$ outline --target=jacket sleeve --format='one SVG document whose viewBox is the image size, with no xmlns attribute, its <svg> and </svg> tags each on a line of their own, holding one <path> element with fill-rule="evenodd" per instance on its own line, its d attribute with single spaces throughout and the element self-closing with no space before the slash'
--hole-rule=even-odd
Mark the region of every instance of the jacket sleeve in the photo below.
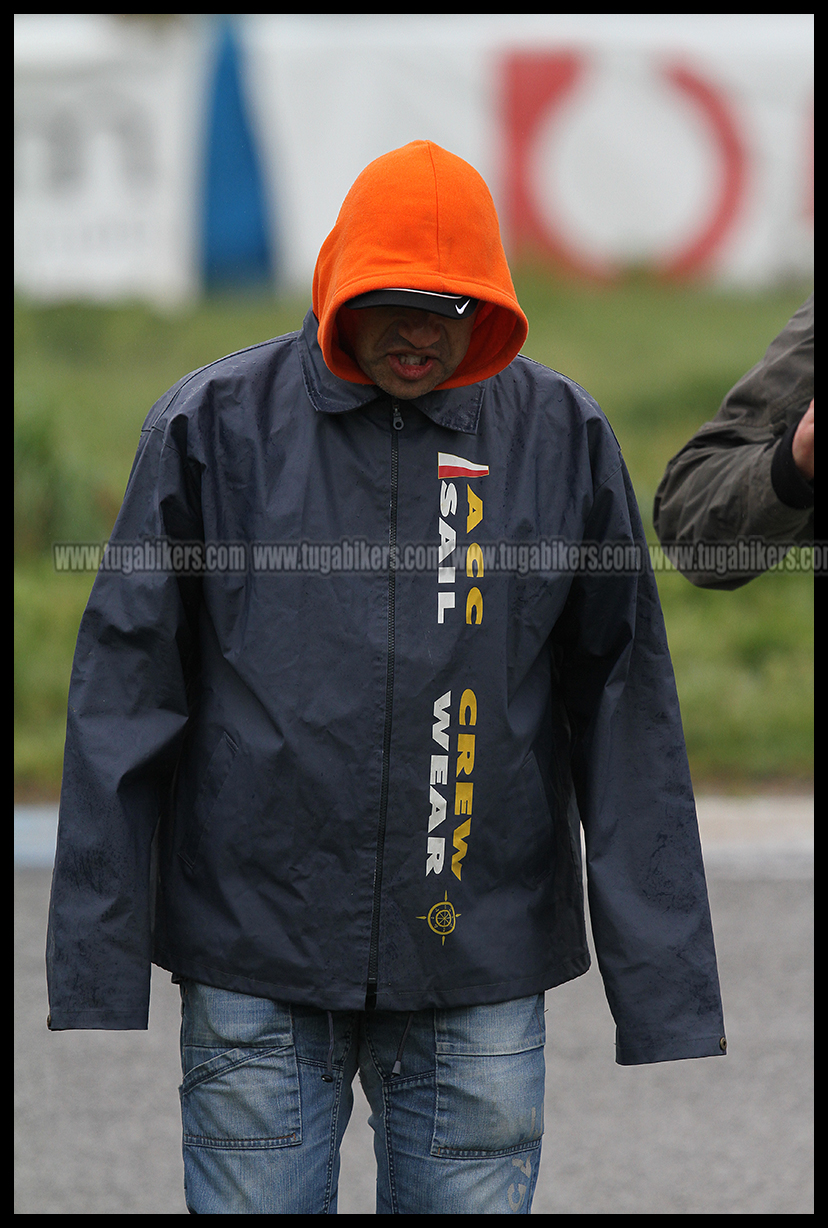
<svg viewBox="0 0 828 1228">
<path fill-rule="evenodd" d="M 658 595 L 634 494 L 623 463 L 596 492 L 586 535 L 592 540 L 634 546 L 638 567 L 577 575 L 554 635 L 554 649 L 570 722 L 573 782 L 585 840 L 590 916 L 597 961 L 617 1031 L 616 1061 L 625 1065 L 721 1054 L 726 1048 L 716 958 L 696 814 L 677 696 Z M 629 549 L 615 551 L 619 560 L 629 559 Z"/>
<path fill-rule="evenodd" d="M 152 839 L 188 717 L 187 674 L 191 659 L 198 580 L 173 571 L 163 551 L 164 541 L 193 541 L 201 534 L 196 479 L 162 426 L 145 428 L 121 510 L 107 550 L 107 562 L 97 574 L 79 631 L 70 686 L 57 844 L 49 913 L 46 957 L 51 1029 L 144 1029 L 148 1024 L 153 887 L 152 878 Z"/>
<path fill-rule="evenodd" d="M 764 356 L 728 393 L 719 410 L 669 462 L 655 495 L 653 512 L 654 526 L 667 556 L 685 576 L 700 587 L 731 589 L 742 586 L 765 569 L 759 564 L 716 568 L 704 565 L 707 558 L 714 559 L 716 544 L 755 540 L 782 545 L 811 539 L 815 487 L 796 470 L 791 453 L 792 434 L 814 395 L 814 302 L 812 294 L 770 345 Z"/>
</svg>

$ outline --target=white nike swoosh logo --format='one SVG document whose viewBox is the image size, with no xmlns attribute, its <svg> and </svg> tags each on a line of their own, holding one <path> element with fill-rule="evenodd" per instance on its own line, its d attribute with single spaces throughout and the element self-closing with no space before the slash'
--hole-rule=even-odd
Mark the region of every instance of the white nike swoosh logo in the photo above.
<svg viewBox="0 0 828 1228">
<path fill-rule="evenodd" d="M 455 304 L 455 309 L 458 315 L 462 315 L 468 305 L 470 300 L 466 300 L 463 304 L 459 306 Z"/>
</svg>

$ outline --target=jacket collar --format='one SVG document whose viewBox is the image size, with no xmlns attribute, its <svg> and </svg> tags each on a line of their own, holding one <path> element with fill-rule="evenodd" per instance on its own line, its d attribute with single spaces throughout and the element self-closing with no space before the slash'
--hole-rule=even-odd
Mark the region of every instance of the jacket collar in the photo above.
<svg viewBox="0 0 828 1228">
<path fill-rule="evenodd" d="M 308 310 L 299 337 L 299 350 L 304 384 L 310 400 L 317 412 L 342 413 L 362 407 L 385 395 L 373 385 L 363 385 L 346 381 L 334 375 L 325 364 L 317 337 L 318 324 L 312 310 Z M 485 386 L 484 381 L 464 387 L 433 392 L 410 401 L 436 424 L 445 428 L 470 434 L 477 434 Z"/>
</svg>

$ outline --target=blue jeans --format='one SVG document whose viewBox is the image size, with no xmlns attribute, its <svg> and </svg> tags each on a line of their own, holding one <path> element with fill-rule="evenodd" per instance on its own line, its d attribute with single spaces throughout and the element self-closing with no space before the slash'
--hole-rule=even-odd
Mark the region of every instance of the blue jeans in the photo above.
<svg viewBox="0 0 828 1228">
<path fill-rule="evenodd" d="M 267 1000 L 186 981 L 182 982 L 182 1117 L 186 1201 L 191 1213 L 336 1213 L 340 1146 L 353 1105 L 352 1081 L 358 1071 L 370 1107 L 377 1167 L 377 1214 L 529 1213 L 537 1179 L 543 1127 L 545 1031 L 542 994 L 500 1004 L 412 1012 L 331 1012 Z"/>
</svg>

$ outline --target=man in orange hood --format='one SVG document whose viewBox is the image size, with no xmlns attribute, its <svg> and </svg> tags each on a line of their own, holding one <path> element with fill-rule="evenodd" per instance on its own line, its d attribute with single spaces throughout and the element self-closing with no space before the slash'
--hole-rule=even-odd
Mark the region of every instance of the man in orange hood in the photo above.
<svg viewBox="0 0 828 1228">
<path fill-rule="evenodd" d="M 335 226 L 320 250 L 313 283 L 313 310 L 319 322 L 319 342 L 327 366 L 336 376 L 358 383 L 374 383 L 390 392 L 376 375 L 395 380 L 394 396 L 413 397 L 438 388 L 454 388 L 476 383 L 503 369 L 520 352 L 529 328 L 516 297 L 502 244 L 496 211 L 486 183 L 469 164 L 430 142 L 416 141 L 372 162 L 355 181 L 343 204 Z M 407 373 L 394 358 L 414 356 L 424 369 Z M 415 334 L 392 329 L 398 317 L 420 325 Z M 377 323 L 367 324 L 361 313 L 377 313 Z"/>
<path fill-rule="evenodd" d="M 663 620 L 634 494 L 614 435 L 598 406 L 576 383 L 520 355 L 528 325 L 515 296 L 489 191 L 473 167 L 430 142 L 416 141 L 375 160 L 356 180 L 317 259 L 311 308 L 301 330 L 229 356 L 183 378 L 150 410 L 117 524 L 80 628 L 71 688 L 47 953 L 51 1029 L 147 1027 L 151 961 L 181 985 L 182 1111 L 186 1199 L 192 1213 L 316 1214 L 336 1211 L 339 1152 L 359 1071 L 376 1136 L 378 1214 L 529 1214 L 537 1180 L 544 1111 L 544 992 L 588 970 L 580 833 L 584 835 L 594 945 L 616 1027 L 616 1061 L 626 1065 L 723 1054 L 725 1046 L 715 955 L 690 777 Z"/>
</svg>

